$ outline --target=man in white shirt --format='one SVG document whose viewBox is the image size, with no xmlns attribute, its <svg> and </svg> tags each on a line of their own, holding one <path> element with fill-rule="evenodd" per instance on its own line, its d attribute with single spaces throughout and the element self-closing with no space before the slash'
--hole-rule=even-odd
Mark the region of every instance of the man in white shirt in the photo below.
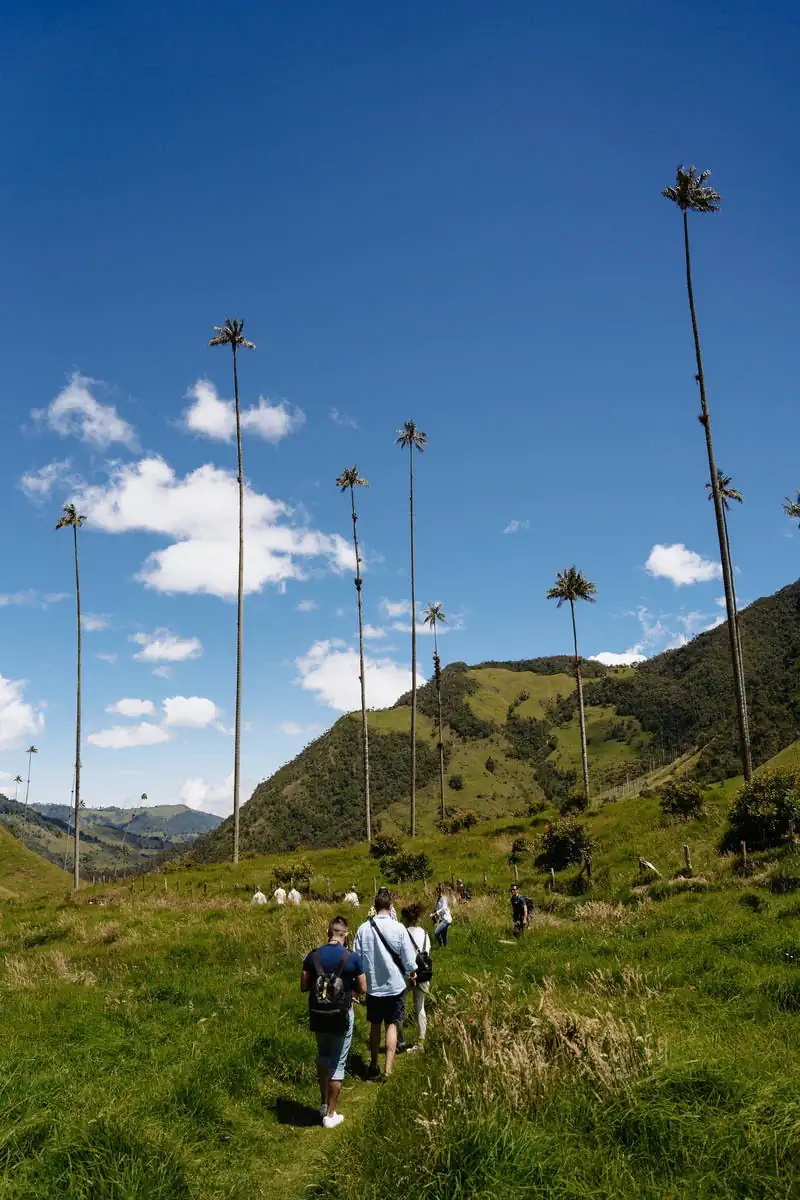
<svg viewBox="0 0 800 1200">
<path fill-rule="evenodd" d="M 288 903 L 296 906 L 301 904 L 301 896 L 299 892 L 296 888 L 292 887 L 288 894 L 287 899 Z"/>
<path fill-rule="evenodd" d="M 274 901 L 279 905 L 285 905 L 287 896 L 284 888 L 280 885 L 278 885 L 273 894 Z"/>
<path fill-rule="evenodd" d="M 251 905 L 263 905 L 267 903 L 267 898 L 260 888 L 258 887 L 251 901 Z"/>
<path fill-rule="evenodd" d="M 359 899 L 354 885 L 352 885 L 351 890 L 346 893 L 344 897 L 343 902 L 350 905 L 355 908 L 359 907 Z"/>
<path fill-rule="evenodd" d="M 369 1079 L 382 1079 L 378 1064 L 382 1024 L 386 1027 L 386 1050 L 385 1077 L 391 1076 L 397 1045 L 397 1027 L 403 1023 L 405 1010 L 406 974 L 415 982 L 416 954 L 405 928 L 391 917 L 391 898 L 387 888 L 381 888 L 376 895 L 374 904 L 376 915 L 360 926 L 354 942 L 354 953 L 362 962 L 367 979 L 366 1011 L 370 1029 L 370 1060 Z"/>
</svg>

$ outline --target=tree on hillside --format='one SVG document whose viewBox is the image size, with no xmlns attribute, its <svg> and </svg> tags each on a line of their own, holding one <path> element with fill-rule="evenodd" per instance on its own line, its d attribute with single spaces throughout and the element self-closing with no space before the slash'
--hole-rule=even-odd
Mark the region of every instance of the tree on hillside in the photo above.
<svg viewBox="0 0 800 1200">
<path fill-rule="evenodd" d="M 18 774 L 13 781 L 15 784 L 15 795 L 14 799 L 16 804 L 18 801 L 18 793 L 19 785 L 23 783 L 23 778 Z"/>
<path fill-rule="evenodd" d="M 736 702 L 743 773 L 746 780 L 750 779 L 752 772 L 750 742 L 743 681 L 738 652 L 731 566 L 726 544 L 724 512 L 713 448 L 709 412 L 706 395 L 702 357 L 693 292 L 688 222 L 688 211 L 704 214 L 719 212 L 721 196 L 706 183 L 711 174 L 708 170 L 700 172 L 693 166 L 685 168 L 678 166 L 675 186 L 665 188 L 661 195 L 675 203 L 682 213 L 683 221 L 686 279 L 697 367 L 696 380 L 699 386 L 702 412 L 698 417 L 704 430 L 721 560 L 727 613 L 730 648 Z"/>
<path fill-rule="evenodd" d="M 734 566 L 733 564 L 727 515 L 732 501 L 743 504 L 742 491 L 732 486 L 732 477 L 724 475 L 717 466 L 718 480 L 723 509 L 723 520 L 726 549 L 730 566 L 736 642 L 736 649 L 744 703 L 744 712 L 749 742 L 750 737 L 749 716 L 746 699 L 746 685 L 739 618 Z M 709 500 L 713 502 L 713 490 L 710 482 L 705 484 Z"/>
<path fill-rule="evenodd" d="M 80 823 L 79 814 L 81 805 L 80 798 L 81 747 L 81 696 L 82 640 L 80 584 L 78 546 L 77 534 L 87 517 L 78 513 L 74 504 L 68 503 L 63 506 L 63 513 L 57 524 L 56 529 L 71 528 L 73 533 L 76 597 L 77 637 L 77 677 L 76 700 L 76 734 L 74 810 L 74 846 L 73 887 L 76 891 L 80 885 L 79 855 L 80 847 Z"/>
<path fill-rule="evenodd" d="M 401 430 L 397 430 L 396 444 L 409 449 L 410 511 L 411 608 L 412 661 L 411 668 L 412 677 L 411 688 L 411 781 L 410 804 L 410 832 L 412 839 L 416 833 L 416 638 L 415 560 L 414 543 L 414 449 L 423 452 L 428 440 L 426 434 L 418 429 L 413 420 L 407 420 Z"/>
<path fill-rule="evenodd" d="M 26 751 L 29 759 L 27 776 L 24 811 L 24 824 L 27 824 L 29 795 L 30 785 L 32 756 L 39 753 L 36 746 L 31 744 Z M 18 775 L 16 782 L 22 782 Z"/>
<path fill-rule="evenodd" d="M 351 495 L 351 513 L 353 529 L 353 539 L 356 565 L 355 584 L 357 595 L 359 642 L 359 674 L 361 698 L 363 771 L 366 836 L 368 844 L 372 841 L 369 759 L 369 743 L 366 697 L 363 624 L 361 561 L 357 531 L 357 523 L 358 517 L 355 504 L 355 487 L 370 487 L 368 481 L 358 475 L 357 465 L 344 470 L 336 480 L 336 485 L 342 493 L 349 490 Z"/>
<path fill-rule="evenodd" d="M 438 652 L 438 641 L 437 624 L 446 623 L 447 618 L 440 603 L 426 605 L 423 623 L 430 625 L 434 636 L 434 653 L 433 657 L 437 707 L 438 727 L 438 739 L 440 790 L 440 820 L 444 822 L 445 816 L 444 765 L 444 752 L 441 689 L 441 671 L 440 658 Z"/>
<path fill-rule="evenodd" d="M 573 566 L 557 574 L 555 585 L 546 594 L 548 599 L 557 599 L 559 609 L 565 601 L 570 605 L 573 633 L 575 673 L 578 695 L 584 798 L 588 806 L 590 796 L 588 760 L 582 678 L 576 628 L 575 607 L 576 601 L 586 601 L 594 604 L 597 590 L 596 585 L 585 577 L 583 573 Z"/>
<path fill-rule="evenodd" d="M 238 562 L 237 617 L 236 683 L 233 803 L 233 847 L 232 860 L 235 865 L 239 860 L 239 820 L 242 662 L 243 618 L 244 528 L 244 493 L 241 425 L 237 362 L 237 353 L 240 348 L 255 348 L 255 344 L 243 337 L 244 320 L 227 318 L 223 327 L 213 326 L 215 336 L 208 342 L 209 346 L 230 345 L 232 352 L 237 450 L 238 508 Z"/>
<path fill-rule="evenodd" d="M 785 502 L 783 506 L 783 510 L 790 519 L 797 519 L 800 523 L 800 490 L 798 490 L 796 500 L 792 501 L 789 497 L 785 497 Z"/>
</svg>

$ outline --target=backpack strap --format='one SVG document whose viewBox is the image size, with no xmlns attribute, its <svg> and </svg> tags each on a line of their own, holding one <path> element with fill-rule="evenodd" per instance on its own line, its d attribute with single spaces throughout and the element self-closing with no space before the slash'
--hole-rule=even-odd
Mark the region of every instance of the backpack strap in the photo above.
<svg viewBox="0 0 800 1200">
<path fill-rule="evenodd" d="M 370 924 L 374 932 L 380 940 L 392 959 L 394 964 L 398 969 L 405 979 L 406 970 L 402 961 L 399 956 L 388 943 L 378 927 L 374 919 L 370 917 Z"/>
<path fill-rule="evenodd" d="M 414 948 L 418 954 L 421 952 L 420 947 L 416 943 L 414 938 L 411 934 L 410 929 L 407 929 L 408 936 Z"/>
<path fill-rule="evenodd" d="M 321 977 L 326 974 L 334 974 L 340 978 L 351 956 L 351 952 L 347 948 L 343 948 L 343 953 L 339 963 L 334 972 L 326 972 L 322 963 L 320 952 L 320 948 L 316 948 L 311 957 L 311 962 L 313 966 L 317 977 Z"/>
</svg>

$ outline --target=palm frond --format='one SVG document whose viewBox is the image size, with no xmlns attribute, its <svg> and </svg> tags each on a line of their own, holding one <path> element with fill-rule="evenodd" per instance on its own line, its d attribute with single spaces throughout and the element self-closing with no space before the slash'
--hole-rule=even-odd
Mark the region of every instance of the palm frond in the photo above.
<svg viewBox="0 0 800 1200">
<path fill-rule="evenodd" d="M 594 582 L 588 580 L 584 574 L 573 566 L 557 573 L 555 585 L 546 592 L 546 599 L 557 599 L 559 609 L 564 602 L 575 602 L 581 600 L 594 603 L 596 599 L 597 588 Z"/>
<path fill-rule="evenodd" d="M 428 442 L 428 437 L 424 432 L 418 429 L 413 419 L 406 421 L 401 429 L 397 430 L 396 444 L 404 448 L 410 446 L 412 446 L 422 453 Z"/>
<path fill-rule="evenodd" d="M 55 528 L 57 530 L 62 528 L 75 526 L 80 528 L 87 519 L 85 515 L 78 513 L 75 504 L 68 503 L 63 505 L 63 513 Z"/>
<path fill-rule="evenodd" d="M 424 624 L 430 624 L 432 628 L 438 623 L 446 623 L 447 619 L 441 603 L 427 604 L 424 610 Z"/>
<path fill-rule="evenodd" d="M 243 333 L 245 320 L 226 318 L 224 326 L 212 326 L 214 335 L 208 344 L 209 346 L 224 345 L 231 345 L 234 349 L 243 348 L 256 349 L 255 343 L 245 338 Z"/>
<path fill-rule="evenodd" d="M 666 187 L 660 194 L 673 202 L 684 212 L 691 210 L 700 213 L 711 213 L 719 211 L 722 196 L 706 183 L 711 173 L 708 169 L 698 173 L 697 169 L 693 164 L 687 168 L 679 165 L 677 169 L 675 186 Z"/>
<path fill-rule="evenodd" d="M 342 492 L 357 487 L 370 487 L 369 481 L 359 476 L 357 466 L 355 465 L 351 468 L 346 468 L 336 480 L 335 484 Z"/>
<path fill-rule="evenodd" d="M 798 490 L 796 500 L 792 501 L 789 497 L 785 497 L 786 502 L 783 506 L 783 510 L 791 519 L 797 519 L 800 523 L 800 490 Z"/>
</svg>

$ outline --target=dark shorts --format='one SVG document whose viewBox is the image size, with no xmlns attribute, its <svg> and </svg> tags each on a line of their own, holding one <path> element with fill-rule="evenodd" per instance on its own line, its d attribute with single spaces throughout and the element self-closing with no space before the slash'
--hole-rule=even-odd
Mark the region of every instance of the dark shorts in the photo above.
<svg viewBox="0 0 800 1200">
<path fill-rule="evenodd" d="M 376 1025 L 383 1023 L 388 1024 L 402 1024 L 405 1016 L 405 991 L 397 995 L 389 996 L 374 996 L 367 994 L 366 1001 L 366 1012 L 368 1024 Z"/>
</svg>

